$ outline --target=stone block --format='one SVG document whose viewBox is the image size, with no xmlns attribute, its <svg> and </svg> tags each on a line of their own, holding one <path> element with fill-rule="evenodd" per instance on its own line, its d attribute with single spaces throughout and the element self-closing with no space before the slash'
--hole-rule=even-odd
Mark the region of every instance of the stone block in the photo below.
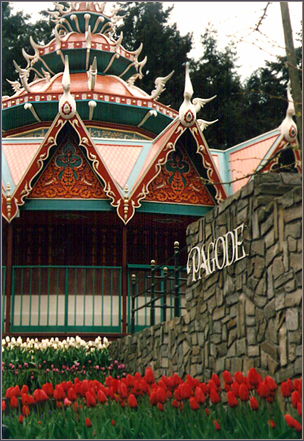
<svg viewBox="0 0 304 441">
<path fill-rule="evenodd" d="M 214 321 L 219 320 L 225 316 L 225 306 L 220 307 L 216 308 L 213 312 L 213 316 L 212 317 Z"/>
<path fill-rule="evenodd" d="M 236 327 L 232 329 L 231 329 L 228 334 L 228 347 L 230 347 L 232 343 L 236 340 L 237 334 L 237 329 Z"/>
<path fill-rule="evenodd" d="M 291 271 L 285 272 L 281 275 L 275 280 L 274 285 L 275 289 L 276 289 L 284 285 L 289 281 L 293 279 L 294 279 L 294 272 L 292 269 Z"/>
<path fill-rule="evenodd" d="M 275 310 L 278 311 L 285 308 L 285 297 L 284 293 L 280 292 L 276 294 L 275 301 Z"/>
<path fill-rule="evenodd" d="M 243 362 L 242 358 L 232 358 L 231 361 L 231 372 L 232 376 L 235 372 L 239 371 L 242 371 L 243 369 Z"/>
<path fill-rule="evenodd" d="M 299 290 L 295 291 L 286 295 L 285 298 L 285 306 L 288 308 L 295 306 L 299 306 L 302 302 L 302 290 Z"/>
<path fill-rule="evenodd" d="M 286 310 L 286 329 L 289 330 L 294 331 L 298 330 L 299 325 L 298 314 L 298 309 L 296 308 L 290 308 Z"/>
<path fill-rule="evenodd" d="M 265 338 L 271 343 L 272 343 L 276 345 L 278 344 L 278 335 L 276 331 L 276 323 L 275 319 L 267 319 L 267 326 L 265 334 Z"/>
<path fill-rule="evenodd" d="M 253 327 L 251 328 L 247 328 L 247 341 L 248 345 L 256 345 L 257 343 L 256 333 L 256 329 Z"/>
<path fill-rule="evenodd" d="M 236 355 L 236 343 L 234 342 L 229 348 L 227 353 L 227 357 L 235 357 Z"/>
<path fill-rule="evenodd" d="M 295 374 L 295 372 L 294 365 L 291 365 L 284 369 L 280 369 L 275 375 L 275 378 L 274 378 L 277 383 L 280 383 L 287 380 L 289 378 L 293 378 Z M 301 367 L 302 369 L 302 366 Z"/>
<path fill-rule="evenodd" d="M 261 351 L 261 365 L 262 369 L 267 369 L 268 367 L 268 354 L 266 353 L 262 350 Z"/>
<path fill-rule="evenodd" d="M 296 352 L 296 356 L 298 357 L 302 357 L 303 349 L 302 351 L 302 346 L 300 345 L 301 346 L 297 346 Z"/>
<path fill-rule="evenodd" d="M 240 294 L 237 292 L 233 292 L 235 293 L 231 294 L 225 298 L 225 302 L 228 306 L 238 303 Z"/>
<path fill-rule="evenodd" d="M 215 370 L 217 374 L 218 372 L 218 374 L 224 371 L 225 369 L 225 357 L 220 357 L 222 358 L 217 358 L 215 361 Z"/>
<path fill-rule="evenodd" d="M 266 295 L 260 295 L 257 293 L 254 298 L 255 303 L 257 307 L 262 308 L 266 305 L 267 301 L 267 299 Z"/>
<path fill-rule="evenodd" d="M 290 208 L 284 212 L 284 219 L 286 224 L 294 221 L 297 219 L 302 219 L 302 206 L 300 205 L 296 206 L 294 206 Z"/>
<path fill-rule="evenodd" d="M 277 370 L 278 370 L 280 365 L 279 365 L 278 361 L 273 359 L 272 357 L 268 356 L 267 363 L 268 361 L 268 368 L 271 376 L 273 376 Z"/>
<path fill-rule="evenodd" d="M 272 229 L 266 234 L 265 239 L 265 243 L 266 249 L 270 248 L 275 242 L 275 238 L 274 229 Z"/>
<path fill-rule="evenodd" d="M 294 344 L 289 344 L 288 347 L 288 360 L 289 362 L 293 362 L 296 358 L 296 345 Z"/>
<path fill-rule="evenodd" d="M 276 257 L 274 260 L 272 268 L 273 270 L 274 281 L 275 280 L 279 277 L 284 274 L 284 269 L 282 259 L 281 257 Z"/>
<path fill-rule="evenodd" d="M 301 254 L 295 253 L 290 253 L 289 257 L 290 259 L 290 268 L 292 268 L 293 269 L 295 273 L 299 271 L 302 271 L 302 258 Z"/>
<path fill-rule="evenodd" d="M 285 325 L 283 325 L 279 331 L 279 353 L 280 365 L 282 366 L 286 366 L 287 364 L 287 341 L 286 336 L 287 334 Z"/>
<path fill-rule="evenodd" d="M 260 347 L 257 345 L 253 346 L 248 346 L 247 351 L 249 357 L 259 357 L 260 353 Z"/>
<path fill-rule="evenodd" d="M 290 236 L 296 239 L 301 238 L 302 236 L 302 226 L 301 222 L 294 222 L 296 223 L 291 223 L 285 226 L 285 237 L 286 239 Z"/>
<path fill-rule="evenodd" d="M 237 356 L 245 355 L 247 351 L 245 350 L 247 349 L 246 338 L 243 338 L 236 341 L 236 352 Z"/>
<path fill-rule="evenodd" d="M 268 320 L 273 317 L 274 317 L 276 313 L 275 310 L 275 299 L 273 299 L 269 302 L 268 302 L 264 309 L 265 318 Z"/>
<path fill-rule="evenodd" d="M 262 236 L 272 228 L 273 228 L 274 221 L 274 217 L 273 213 L 270 213 L 267 218 L 265 222 L 263 222 L 260 226 L 261 230 L 261 234 Z"/>
<path fill-rule="evenodd" d="M 252 316 L 255 315 L 255 307 L 254 303 L 247 298 L 245 304 L 245 311 L 246 315 Z"/>
<path fill-rule="evenodd" d="M 257 239 L 259 240 L 254 240 L 251 245 L 251 256 L 252 258 L 256 255 L 260 256 L 264 258 L 265 254 L 265 243 L 263 239 Z"/>
<path fill-rule="evenodd" d="M 292 343 L 299 344 L 302 342 L 302 333 L 300 329 L 296 331 L 289 331 L 288 334 L 288 344 L 294 344 Z"/>
<path fill-rule="evenodd" d="M 246 316 L 245 321 L 247 327 L 250 327 L 255 326 L 256 322 L 256 317 L 254 316 Z"/>
<path fill-rule="evenodd" d="M 269 354 L 272 358 L 277 359 L 278 355 L 278 350 L 277 346 L 267 341 L 266 341 L 261 344 L 261 348 L 265 353 Z"/>
<path fill-rule="evenodd" d="M 302 357 L 298 358 L 297 358 L 294 364 L 294 369 L 295 375 L 302 375 L 302 370 L 303 366 L 302 361 Z"/>
</svg>

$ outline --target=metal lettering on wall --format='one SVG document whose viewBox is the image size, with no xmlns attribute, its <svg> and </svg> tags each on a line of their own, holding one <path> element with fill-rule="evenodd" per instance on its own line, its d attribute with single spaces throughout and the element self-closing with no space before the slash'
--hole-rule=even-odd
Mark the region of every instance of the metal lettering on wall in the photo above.
<svg viewBox="0 0 304 441">
<path fill-rule="evenodd" d="M 210 275 L 217 270 L 221 270 L 225 267 L 227 267 L 247 256 L 243 244 L 243 234 L 244 224 L 241 224 L 240 226 L 222 236 L 218 237 L 214 242 L 210 242 L 207 247 L 205 243 L 196 246 L 191 249 L 188 255 L 187 268 L 187 274 L 192 273 L 192 282 L 200 280 L 205 273 L 206 276 Z"/>
</svg>

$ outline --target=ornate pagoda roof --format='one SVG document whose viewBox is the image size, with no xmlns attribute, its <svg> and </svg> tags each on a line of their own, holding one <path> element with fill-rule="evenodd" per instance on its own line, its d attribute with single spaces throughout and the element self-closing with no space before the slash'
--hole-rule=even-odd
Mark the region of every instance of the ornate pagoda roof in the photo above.
<svg viewBox="0 0 304 441">
<path fill-rule="evenodd" d="M 35 55 L 28 54 L 23 50 L 26 66 L 22 68 L 15 63 L 15 67 L 19 74 L 19 81 L 10 82 L 15 93 L 11 97 L 5 96 L 2 100 L 3 117 L 1 121 L 5 137 L 34 125 L 47 122 L 49 127 L 57 114 L 58 104 L 62 94 L 62 80 L 66 56 L 68 60 L 71 86 L 70 91 L 76 101 L 78 112 L 82 119 L 94 123 L 106 122 L 134 128 L 140 128 L 153 138 L 158 134 L 177 116 L 177 112 L 157 101 L 167 80 L 172 76 L 173 72 L 166 77 L 156 78 L 154 91 L 148 93 L 135 86 L 135 81 L 143 76 L 142 70 L 147 60 L 146 56 L 140 60 L 143 47 L 142 43 L 133 53 L 122 46 L 123 34 L 116 38 L 114 36 L 117 22 L 121 19 L 116 8 L 109 16 L 104 13 L 106 2 L 70 2 L 68 9 L 59 3 L 54 2 L 56 10 L 49 13 L 55 23 L 54 38 L 46 45 L 38 45 L 31 36 L 30 41 Z M 34 79 L 29 81 L 34 72 Z"/>
</svg>

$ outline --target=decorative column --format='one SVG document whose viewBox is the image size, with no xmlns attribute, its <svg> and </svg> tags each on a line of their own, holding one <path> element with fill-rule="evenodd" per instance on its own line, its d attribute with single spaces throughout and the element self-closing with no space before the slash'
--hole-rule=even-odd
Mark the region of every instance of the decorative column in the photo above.
<svg viewBox="0 0 304 441">
<path fill-rule="evenodd" d="M 10 317 L 11 301 L 12 279 L 12 265 L 13 243 L 13 228 L 11 223 L 9 223 L 7 233 L 7 251 L 6 272 L 5 289 L 6 303 L 5 326 L 5 333 L 9 335 L 10 329 Z"/>
<path fill-rule="evenodd" d="M 128 288 L 128 280 L 127 257 L 127 229 L 126 225 L 123 225 L 122 234 L 122 330 L 123 334 L 127 334 L 127 308 Z"/>
</svg>

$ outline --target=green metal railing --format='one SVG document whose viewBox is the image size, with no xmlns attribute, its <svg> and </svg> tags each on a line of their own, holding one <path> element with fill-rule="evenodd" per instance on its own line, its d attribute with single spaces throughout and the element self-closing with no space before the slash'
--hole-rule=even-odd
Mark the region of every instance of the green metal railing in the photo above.
<svg viewBox="0 0 304 441">
<path fill-rule="evenodd" d="M 101 332 L 121 333 L 121 277 L 122 271 L 121 267 L 77 266 L 12 266 L 12 293 L 10 329 L 13 332 Z"/>
<path fill-rule="evenodd" d="M 165 263 L 156 266 L 154 260 L 151 261 L 151 265 L 128 265 L 129 301 L 129 314 L 128 318 L 129 328 L 129 332 L 133 333 L 158 323 L 180 316 L 185 304 L 186 274 L 186 270 L 183 266 L 179 264 L 180 251 L 178 242 L 176 242 L 175 255 Z M 182 252 L 186 251 L 183 248 Z"/>
<path fill-rule="evenodd" d="M 5 312 L 6 298 L 5 294 L 6 276 L 6 267 L 4 266 L 2 266 L 2 334 L 4 331 L 4 326 Z"/>
</svg>

